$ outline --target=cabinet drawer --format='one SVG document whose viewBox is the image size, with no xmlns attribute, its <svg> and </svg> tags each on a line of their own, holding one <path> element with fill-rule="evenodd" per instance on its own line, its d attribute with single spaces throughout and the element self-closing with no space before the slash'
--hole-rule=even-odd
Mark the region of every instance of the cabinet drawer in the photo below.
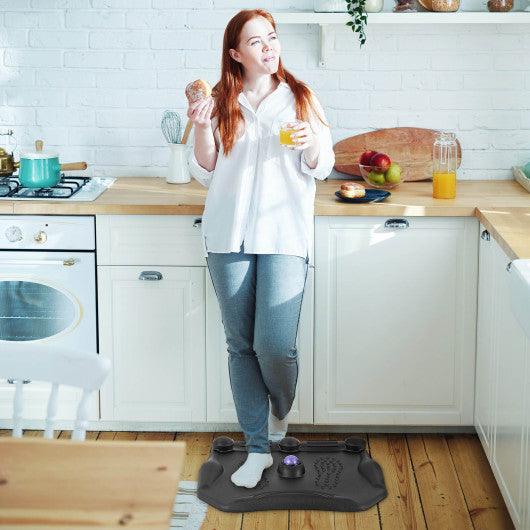
<svg viewBox="0 0 530 530">
<path fill-rule="evenodd" d="M 96 217 L 97 253 L 98 265 L 140 265 L 148 263 L 155 263 L 159 265 L 190 266 L 206 266 L 201 239 L 201 216 L 189 215 L 176 216 L 166 215 L 101 215 Z"/>
</svg>

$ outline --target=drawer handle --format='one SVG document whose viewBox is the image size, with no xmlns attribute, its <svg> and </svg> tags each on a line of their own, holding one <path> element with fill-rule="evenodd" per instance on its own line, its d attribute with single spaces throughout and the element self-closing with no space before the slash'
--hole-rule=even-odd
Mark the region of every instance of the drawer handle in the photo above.
<svg viewBox="0 0 530 530">
<path fill-rule="evenodd" d="M 483 230 L 481 234 L 481 238 L 486 241 L 490 241 L 490 234 L 487 230 Z"/>
<path fill-rule="evenodd" d="M 385 223 L 385 228 L 393 228 L 402 229 L 409 228 L 409 224 L 408 220 L 404 219 L 400 219 L 394 218 L 392 219 L 388 219 Z"/>
<path fill-rule="evenodd" d="M 157 271 L 143 271 L 139 276 L 139 280 L 143 280 L 156 281 L 161 280 L 163 277 L 161 273 Z"/>
<path fill-rule="evenodd" d="M 196 218 L 193 225 L 194 227 L 198 227 L 198 225 L 202 223 L 202 218 Z"/>
</svg>

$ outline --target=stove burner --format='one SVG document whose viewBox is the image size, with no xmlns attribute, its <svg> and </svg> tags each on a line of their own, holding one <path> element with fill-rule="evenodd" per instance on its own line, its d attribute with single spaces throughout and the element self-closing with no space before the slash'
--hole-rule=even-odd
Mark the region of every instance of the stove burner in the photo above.
<svg viewBox="0 0 530 530">
<path fill-rule="evenodd" d="M 0 197 L 41 198 L 47 198 L 68 199 L 74 195 L 84 186 L 90 181 L 90 177 L 82 177 L 66 176 L 62 174 L 60 182 L 56 186 L 47 188 L 28 188 L 20 185 L 19 177 L 15 176 L 0 177 Z"/>
</svg>

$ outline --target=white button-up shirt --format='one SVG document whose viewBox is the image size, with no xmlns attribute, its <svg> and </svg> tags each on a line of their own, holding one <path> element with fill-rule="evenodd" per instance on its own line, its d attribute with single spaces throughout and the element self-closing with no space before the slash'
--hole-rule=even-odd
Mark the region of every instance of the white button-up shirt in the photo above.
<svg viewBox="0 0 530 530">
<path fill-rule="evenodd" d="M 311 266 L 314 231 L 314 202 L 316 186 L 315 179 L 324 180 L 331 172 L 335 162 L 331 131 L 316 118 L 310 121 L 319 140 L 320 150 L 316 167 L 310 169 L 302 155 L 302 150 L 289 149 L 280 145 L 279 140 L 280 123 L 296 119 L 295 98 L 288 84 L 281 81 L 277 89 L 262 100 L 256 112 L 243 93 L 239 94 L 238 99 L 245 121 L 245 128 L 228 156 L 224 156 L 223 148 L 221 143 L 215 167 L 211 172 L 199 165 L 192 148 L 188 160 L 189 168 L 193 177 L 208 189 L 201 226 L 204 257 L 209 252 L 227 253 L 238 252 L 243 242 L 243 253 L 296 255 L 308 259 Z M 313 103 L 326 123 L 324 111 L 313 93 Z M 215 128 L 215 118 L 212 123 Z"/>
</svg>

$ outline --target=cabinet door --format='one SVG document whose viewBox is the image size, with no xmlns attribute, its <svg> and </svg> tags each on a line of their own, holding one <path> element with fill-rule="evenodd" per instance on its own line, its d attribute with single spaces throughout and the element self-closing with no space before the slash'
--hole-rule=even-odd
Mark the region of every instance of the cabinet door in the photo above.
<svg viewBox="0 0 530 530">
<path fill-rule="evenodd" d="M 523 490 L 522 494 L 523 504 L 522 509 L 525 522 L 523 526 L 524 530 L 530 530 L 530 337 L 527 335 L 525 343 L 526 369 L 526 374 L 525 378 L 526 384 L 526 407 L 524 427 L 525 433 L 525 457 L 524 455 Z"/>
<path fill-rule="evenodd" d="M 111 360 L 113 368 L 101 390 L 101 410 L 103 420 L 183 422 L 205 421 L 205 344 L 204 271 L 204 267 L 110 266 L 99 266 L 98 274 L 100 353 Z"/>
<path fill-rule="evenodd" d="M 316 217 L 315 246 L 315 424 L 472 425 L 473 418 L 478 242 L 478 223 L 475 218 L 413 217 L 394 219 L 379 217 Z"/>
<path fill-rule="evenodd" d="M 237 423 L 237 415 L 233 401 L 228 372 L 228 357 L 226 339 L 219 306 L 213 285 L 208 270 L 206 270 L 206 280 L 207 330 L 206 334 L 207 354 L 207 414 L 208 422 L 230 422 Z M 309 267 L 302 304 L 298 333 L 296 341 L 299 359 L 299 373 L 295 399 L 289 415 L 289 423 L 313 424 L 313 400 L 312 396 L 313 378 L 313 267 Z"/>
<path fill-rule="evenodd" d="M 478 300 L 476 375 L 475 382 L 475 403 L 474 424 L 488 459 L 491 463 L 491 451 L 493 424 L 493 397 L 495 373 L 493 369 L 493 344 L 494 314 L 496 306 L 494 297 L 495 293 L 497 276 L 495 268 L 495 257 L 494 242 L 487 230 L 481 225 L 480 230 L 481 237 L 479 241 Z"/>
<path fill-rule="evenodd" d="M 497 277 L 497 287 L 495 293 L 494 348 L 496 383 L 496 390 L 494 398 L 494 425 L 492 463 L 492 468 L 515 526 L 519 529 L 522 523 L 523 497 L 522 493 L 524 474 L 525 430 L 526 374 L 526 364 L 528 360 L 528 352 L 526 352 L 526 335 L 513 314 L 510 307 L 508 273 L 506 268 L 510 260 L 498 244 L 494 241 L 494 273 Z"/>
</svg>

